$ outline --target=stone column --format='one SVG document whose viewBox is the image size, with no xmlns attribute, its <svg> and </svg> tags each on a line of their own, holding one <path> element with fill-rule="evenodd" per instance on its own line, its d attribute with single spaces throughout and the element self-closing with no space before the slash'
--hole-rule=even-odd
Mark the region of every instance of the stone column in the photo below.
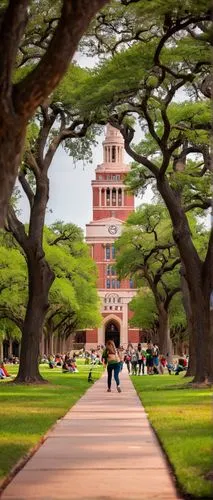
<svg viewBox="0 0 213 500">
<path fill-rule="evenodd" d="M 110 188 L 110 208 L 112 205 L 112 188 Z"/>
<path fill-rule="evenodd" d="M 122 188 L 122 206 L 124 206 L 124 188 Z"/>
<path fill-rule="evenodd" d="M 103 325 L 99 328 L 98 329 L 98 344 L 101 345 L 105 345 L 104 331 L 105 331 L 104 325 Z"/>
<path fill-rule="evenodd" d="M 127 347 L 128 341 L 128 304 L 127 302 L 123 302 L 127 299 L 123 299 L 122 303 L 123 309 L 123 322 L 122 335 L 121 342 L 124 347 Z"/>
</svg>

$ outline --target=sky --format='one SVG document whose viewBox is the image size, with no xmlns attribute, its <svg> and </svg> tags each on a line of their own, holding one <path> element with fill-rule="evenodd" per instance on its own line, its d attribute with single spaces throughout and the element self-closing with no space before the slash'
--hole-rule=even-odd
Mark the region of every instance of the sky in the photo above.
<svg viewBox="0 0 213 500">
<path fill-rule="evenodd" d="M 59 148 L 49 169 L 50 189 L 50 194 L 46 216 L 46 224 L 49 225 L 58 220 L 66 222 L 71 222 L 79 226 L 85 230 L 85 225 L 92 220 L 92 193 L 91 182 L 95 177 L 95 169 L 99 163 L 103 162 L 102 143 L 104 136 L 104 129 L 103 135 L 98 138 L 98 145 L 93 150 L 93 160 L 92 164 L 79 162 L 75 164 L 62 147 Z M 23 193 L 19 206 L 21 213 L 21 220 L 28 223 L 29 209 L 27 199 Z M 150 192 L 148 192 L 143 199 L 143 202 L 150 202 L 151 198 Z M 136 199 L 136 207 L 142 200 Z M 132 160 L 126 156 L 126 162 L 128 163 Z"/>
<path fill-rule="evenodd" d="M 104 127 L 102 136 L 98 137 L 98 145 L 93 148 L 93 160 L 92 164 L 79 162 L 75 164 L 62 147 L 59 147 L 57 152 L 49 169 L 50 189 L 50 193 L 48 207 L 46 214 L 45 224 L 50 225 L 56 221 L 60 220 L 66 222 L 71 222 L 79 226 L 85 231 L 85 225 L 92 220 L 92 195 L 91 182 L 95 177 L 95 170 L 98 164 L 102 163 L 103 159 L 102 147 L 102 143 L 104 139 Z M 19 204 L 21 222 L 28 223 L 29 219 L 29 206 L 26 198 L 24 192 Z M 91 67 L 99 61 L 96 57 L 91 58 L 78 53 L 74 59 L 82 67 Z M 146 195 L 143 198 L 143 202 L 151 202 L 152 194 L 148 188 Z M 141 139 L 138 128 L 135 135 L 135 143 Z M 126 155 L 125 162 L 129 163 L 133 160 Z M 141 199 L 135 199 L 136 206 L 142 202 Z"/>
</svg>

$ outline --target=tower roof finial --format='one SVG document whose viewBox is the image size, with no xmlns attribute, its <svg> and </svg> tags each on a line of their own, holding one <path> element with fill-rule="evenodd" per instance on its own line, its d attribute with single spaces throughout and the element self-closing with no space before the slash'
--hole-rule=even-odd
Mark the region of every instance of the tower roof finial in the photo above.
<svg viewBox="0 0 213 500">
<path fill-rule="evenodd" d="M 119 130 L 108 123 L 106 127 L 104 143 L 108 143 L 121 144 L 123 145 L 124 144 L 124 140 Z"/>
</svg>

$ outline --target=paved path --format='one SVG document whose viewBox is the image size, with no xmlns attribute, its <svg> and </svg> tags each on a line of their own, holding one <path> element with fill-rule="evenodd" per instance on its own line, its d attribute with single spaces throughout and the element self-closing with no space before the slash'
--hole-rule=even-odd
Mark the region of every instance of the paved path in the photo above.
<svg viewBox="0 0 213 500">
<path fill-rule="evenodd" d="M 121 375 L 122 394 L 117 393 L 114 385 L 111 393 L 106 393 L 106 375 L 96 382 L 71 410 L 53 428 L 44 443 L 16 476 L 3 493 L 2 500 L 98 500 L 137 500 L 150 499 L 171 500 L 179 498 L 175 490 L 166 462 L 155 437 L 149 425 L 145 412 L 126 372 Z"/>
</svg>

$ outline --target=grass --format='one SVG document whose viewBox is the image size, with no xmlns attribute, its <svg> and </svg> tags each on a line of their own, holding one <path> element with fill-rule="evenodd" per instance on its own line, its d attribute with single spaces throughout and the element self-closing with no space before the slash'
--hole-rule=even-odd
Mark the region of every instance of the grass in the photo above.
<svg viewBox="0 0 213 500">
<path fill-rule="evenodd" d="M 2 481 L 16 463 L 21 458 L 33 447 L 37 444 L 42 437 L 53 424 L 66 413 L 71 406 L 83 395 L 90 385 L 87 380 L 89 370 L 91 366 L 85 366 L 82 360 L 78 360 L 77 364 L 80 373 L 70 374 L 62 373 L 60 368 L 51 369 L 46 365 L 41 365 L 40 371 L 44 378 L 48 380 L 51 384 L 29 386 L 25 385 L 14 385 L 5 381 L 0 381 L 0 397 L 1 401 L 0 408 L 0 448 L 2 452 L 0 455 L 0 481 Z M 103 371 L 102 365 L 93 368 L 93 380 L 99 378 Z M 15 375 L 19 367 L 9 365 L 7 368 L 10 374 Z"/>
<path fill-rule="evenodd" d="M 189 380 L 182 376 L 168 375 L 162 376 L 151 376 L 139 377 L 133 376 L 132 380 L 136 390 L 148 414 L 150 422 L 154 428 L 171 463 L 177 479 L 178 484 L 184 493 L 194 498 L 213 498 L 213 482 L 206 479 L 206 474 L 213 472 L 213 431 L 212 408 L 212 391 L 208 388 L 196 389 L 187 387 Z"/>
</svg>

